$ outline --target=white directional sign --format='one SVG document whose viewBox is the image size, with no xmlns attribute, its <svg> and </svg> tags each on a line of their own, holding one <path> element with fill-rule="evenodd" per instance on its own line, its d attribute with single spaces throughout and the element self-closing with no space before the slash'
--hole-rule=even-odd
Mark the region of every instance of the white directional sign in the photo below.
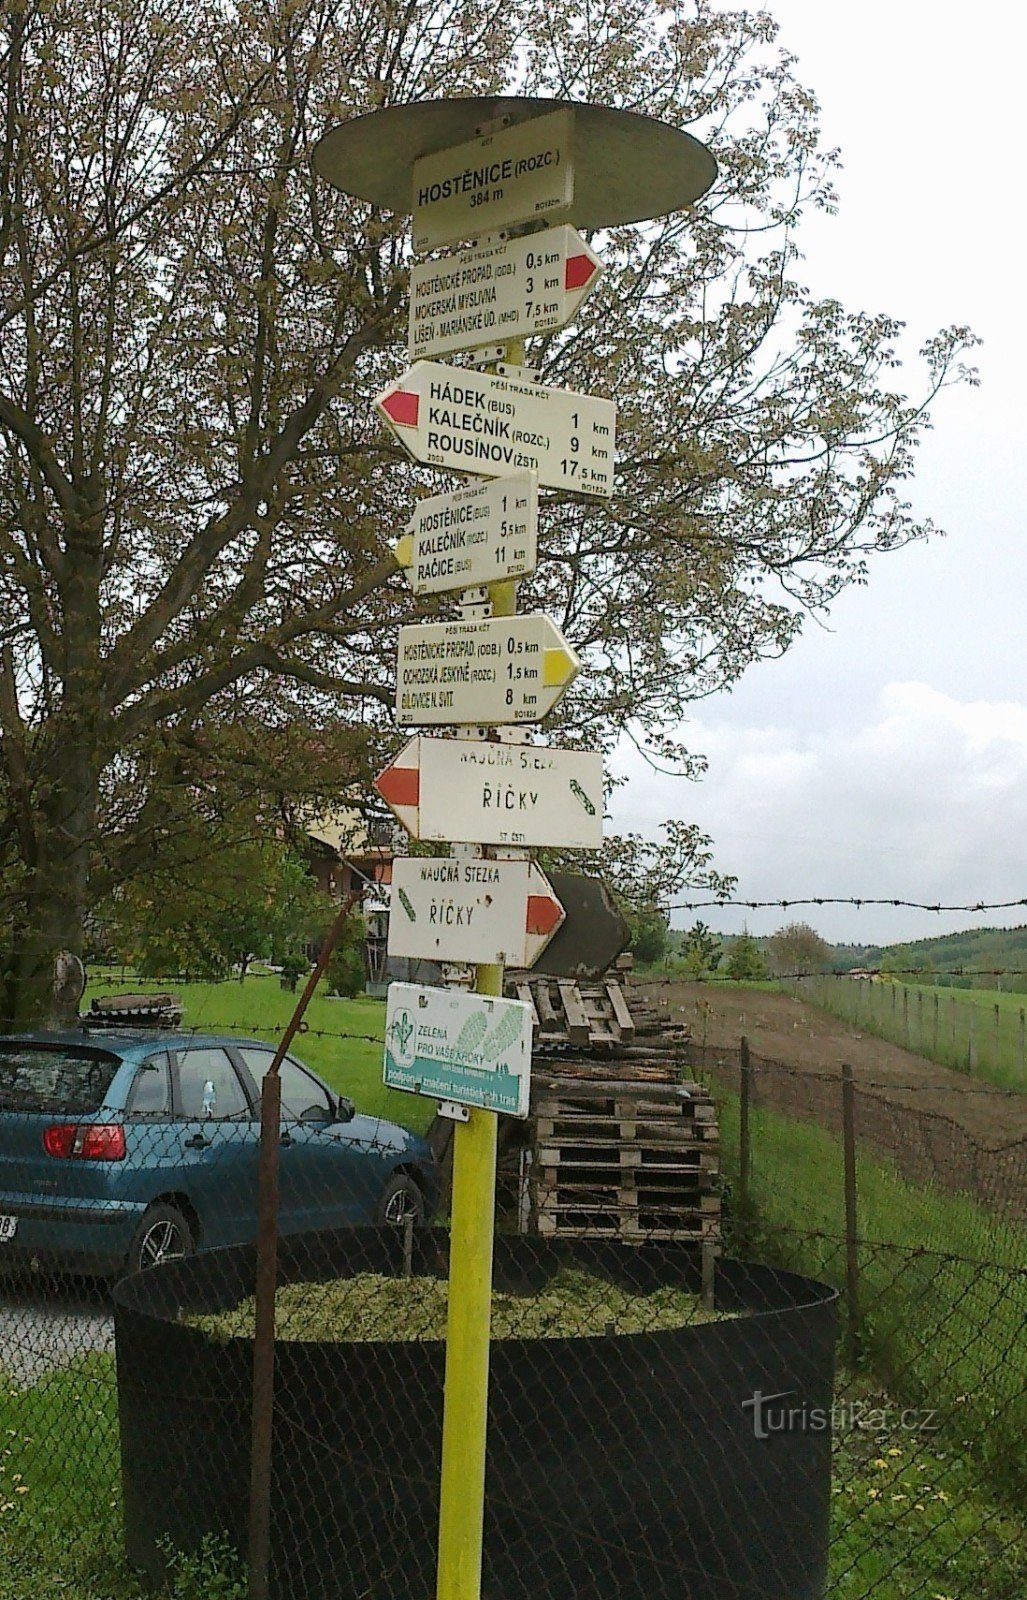
<svg viewBox="0 0 1027 1600">
<path fill-rule="evenodd" d="M 610 400 L 512 378 L 430 362 L 417 362 L 375 399 L 379 412 L 415 460 L 434 466 L 494 476 L 521 468 L 535 470 L 542 485 L 609 498 L 613 493 L 616 408 Z"/>
<path fill-rule="evenodd" d="M 580 660 L 551 619 L 541 613 L 503 618 L 410 625 L 399 629 L 396 701 L 397 721 L 402 725 L 481 725 L 531 723 L 542 720 L 555 706 L 580 669 Z"/>
<path fill-rule="evenodd" d="M 565 216 L 572 204 L 574 179 L 572 153 L 574 115 L 571 109 L 561 109 L 499 130 L 463 144 L 423 156 L 413 162 L 413 247 L 418 253 L 477 237 L 495 230 L 537 218 Z"/>
<path fill-rule="evenodd" d="M 523 1118 L 528 1116 L 531 1068 L 532 1007 L 525 1002 L 395 982 L 388 989 L 385 1036 L 384 1083 L 390 1087 Z"/>
<path fill-rule="evenodd" d="M 533 745 L 458 739 L 435 739 L 417 735 L 375 781 L 376 788 L 413 839 L 554 848 L 600 849 L 603 835 L 603 775 L 601 754 Z"/>
<path fill-rule="evenodd" d="M 529 575 L 537 565 L 537 476 L 524 470 L 501 477 L 476 483 L 451 494 L 428 497 L 418 502 L 406 535 L 398 541 L 395 550 L 397 559 L 407 570 L 414 594 L 449 591 Z"/>
<path fill-rule="evenodd" d="M 389 956 L 531 967 L 565 918 L 563 909 L 537 865 L 527 860 L 399 858 L 392 862 L 388 948 Z"/>
<path fill-rule="evenodd" d="M 411 361 L 511 339 L 536 335 L 565 326 L 597 283 L 603 269 L 598 257 L 575 229 L 567 225 L 413 266 L 410 281 L 408 356 Z"/>
</svg>

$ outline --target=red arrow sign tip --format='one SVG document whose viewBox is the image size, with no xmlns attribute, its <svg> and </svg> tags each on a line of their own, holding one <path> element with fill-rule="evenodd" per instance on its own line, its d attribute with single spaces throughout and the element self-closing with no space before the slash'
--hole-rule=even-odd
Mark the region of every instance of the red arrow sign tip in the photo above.
<svg viewBox="0 0 1027 1600">
<path fill-rule="evenodd" d="M 375 787 L 383 799 L 392 806 L 417 806 L 419 802 L 419 769 L 415 767 L 401 767 L 393 765 L 385 769 L 375 780 Z"/>
<path fill-rule="evenodd" d="M 413 392 L 396 389 L 381 402 L 382 409 L 395 424 L 416 427 L 418 423 L 419 405 L 419 395 Z"/>
<path fill-rule="evenodd" d="M 529 895 L 527 901 L 526 931 L 530 935 L 546 936 L 554 930 L 562 920 L 563 908 L 555 898 L 549 895 Z"/>
<path fill-rule="evenodd" d="M 591 257 L 585 254 L 578 254 L 568 258 L 565 264 L 565 289 L 571 290 L 586 286 L 597 269 L 596 264 Z"/>
</svg>

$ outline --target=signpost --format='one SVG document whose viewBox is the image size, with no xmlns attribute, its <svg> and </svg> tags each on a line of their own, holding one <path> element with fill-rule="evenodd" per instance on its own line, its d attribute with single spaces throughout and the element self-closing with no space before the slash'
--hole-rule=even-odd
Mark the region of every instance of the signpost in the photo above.
<svg viewBox="0 0 1027 1600">
<path fill-rule="evenodd" d="M 411 361 L 553 331 L 569 323 L 602 274 L 602 264 L 576 229 L 565 225 L 411 267 L 407 358 Z"/>
<path fill-rule="evenodd" d="M 522 379 L 423 361 L 417 362 L 377 397 L 375 404 L 384 420 L 414 459 L 428 465 L 493 476 L 524 468 L 536 471 L 541 485 L 607 498 L 613 493 L 616 407 L 607 399 L 542 385 Z"/>
<path fill-rule="evenodd" d="M 456 622 L 412 625 L 399 629 L 396 705 L 397 721 L 402 725 L 489 725 L 539 722 L 557 703 L 580 669 L 579 658 L 549 617 L 541 614 Z"/>
<path fill-rule="evenodd" d="M 451 494 L 433 496 L 419 501 L 406 534 L 396 543 L 396 559 L 406 568 L 414 594 L 444 592 L 517 578 L 534 572 L 537 562 L 537 477 L 533 472 L 524 469 L 496 479 L 474 483 Z"/>
<path fill-rule="evenodd" d="M 449 990 L 393 982 L 389 990 L 386 1013 L 384 1082 L 390 1087 L 524 1119 L 529 1114 L 532 1008 L 525 1002 L 471 995 Z"/>
<path fill-rule="evenodd" d="M 378 412 L 417 462 L 500 480 L 525 470 L 544 487 L 599 497 L 612 496 L 616 414 L 612 401 L 422 359 L 507 339 L 506 364 L 524 366 L 520 339 L 565 325 L 597 277 L 598 260 L 570 226 L 605 227 L 653 218 L 693 203 L 717 176 L 712 155 L 684 131 L 616 108 L 510 96 L 400 104 L 328 131 L 313 152 L 315 169 L 348 193 L 393 210 L 412 209 L 415 252 L 476 240 L 478 247 L 412 269 L 408 371 L 376 398 Z M 474 854 L 394 860 L 389 953 L 476 963 L 475 995 L 392 986 L 384 1073 L 399 1087 L 442 1094 L 470 1108 L 455 1130 L 437 1600 L 480 1600 L 497 1126 L 500 1095 L 527 1112 L 527 1076 L 513 1071 L 530 1051 L 525 1029 L 502 1002 L 503 962 L 531 967 L 564 919 L 564 908 L 530 860 L 487 860 L 481 843 L 595 848 L 601 836 L 601 768 L 595 755 L 476 740 L 437 740 L 415 737 L 378 780 L 379 791 L 415 837 L 451 842 Z M 491 725 L 541 721 L 578 671 L 578 659 L 548 617 L 517 617 L 513 580 L 534 569 L 534 506 L 517 507 L 518 525 L 509 534 L 490 494 L 504 491 L 494 484 L 424 502 L 397 554 L 419 595 L 488 584 L 493 618 L 407 627 L 400 631 L 396 719 L 402 724 Z M 602 939 L 573 942 L 564 960 L 593 964 L 623 936 L 614 907 L 596 908 L 584 893 L 585 920 L 597 915 Z M 512 228 L 525 237 L 484 238 Z"/>
<path fill-rule="evenodd" d="M 389 956 L 531 967 L 563 921 L 564 911 L 541 870 L 532 861 L 401 857 L 393 860 L 388 943 Z"/>
<path fill-rule="evenodd" d="M 443 842 L 465 841 L 487 844 L 596 850 L 602 845 L 603 807 L 602 756 L 597 753 L 481 740 L 443 739 L 415 736 L 376 780 L 375 787 L 412 838 Z"/>
<path fill-rule="evenodd" d="M 413 248 L 421 253 L 537 218 L 563 216 L 573 200 L 574 172 L 572 157 L 573 111 L 568 107 L 492 132 L 455 147 L 436 151 L 413 162 Z"/>
</svg>

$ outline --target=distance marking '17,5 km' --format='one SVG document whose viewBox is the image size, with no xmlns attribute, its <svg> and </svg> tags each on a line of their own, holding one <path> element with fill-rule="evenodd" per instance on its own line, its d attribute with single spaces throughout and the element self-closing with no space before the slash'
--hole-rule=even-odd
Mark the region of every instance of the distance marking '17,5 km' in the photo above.
<svg viewBox="0 0 1027 1600">
<path fill-rule="evenodd" d="M 418 502 L 407 532 L 395 545 L 396 560 L 406 570 L 414 594 L 445 592 L 533 574 L 537 565 L 538 483 L 536 474 L 524 470 L 498 478 L 479 482 L 449 494 L 428 497 Z"/>
<path fill-rule="evenodd" d="M 417 734 L 375 780 L 375 787 L 411 837 L 421 840 L 593 850 L 601 849 L 603 833 L 603 757 L 598 753 L 475 739 L 438 739 Z"/>
<path fill-rule="evenodd" d="M 555 706 L 580 669 L 580 660 L 553 621 L 542 613 L 510 617 L 411 625 L 399 629 L 396 696 L 396 720 L 402 725 L 481 725 L 540 722 Z"/>
<path fill-rule="evenodd" d="M 538 218 L 559 218 L 568 214 L 573 200 L 574 178 L 572 151 L 574 112 L 569 108 L 553 111 L 455 146 L 423 156 L 413 162 L 412 230 L 414 251 L 421 252 L 475 238 L 492 231 Z"/>
<path fill-rule="evenodd" d="M 602 265 L 591 248 L 575 229 L 566 225 L 416 265 L 411 268 L 407 357 L 412 361 L 553 331 L 569 323 L 602 274 Z"/>
<path fill-rule="evenodd" d="M 616 408 L 610 400 L 508 377 L 426 361 L 417 362 L 375 399 L 380 414 L 415 460 L 430 465 L 494 477 L 523 467 L 536 472 L 541 485 L 603 497 L 613 494 Z"/>
<path fill-rule="evenodd" d="M 388 949 L 389 956 L 428 960 L 532 966 L 563 922 L 564 911 L 541 870 L 529 860 L 503 860 L 397 857 L 392 864 Z"/>
</svg>

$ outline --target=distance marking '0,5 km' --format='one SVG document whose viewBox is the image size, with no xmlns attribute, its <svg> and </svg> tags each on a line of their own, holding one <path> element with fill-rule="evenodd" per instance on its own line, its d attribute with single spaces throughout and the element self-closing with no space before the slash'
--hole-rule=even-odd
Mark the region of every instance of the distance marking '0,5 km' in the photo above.
<svg viewBox="0 0 1027 1600">
<path fill-rule="evenodd" d="M 414 361 L 513 339 L 530 337 L 553 331 L 569 323 L 602 274 L 602 263 L 576 229 L 566 225 L 416 265 L 411 268 L 407 358 Z"/>
<path fill-rule="evenodd" d="M 396 699 L 397 721 L 402 725 L 496 725 L 539 722 L 552 710 L 581 668 L 579 659 L 554 622 L 543 613 L 518 616 L 404 626 L 399 630 Z"/>
</svg>

